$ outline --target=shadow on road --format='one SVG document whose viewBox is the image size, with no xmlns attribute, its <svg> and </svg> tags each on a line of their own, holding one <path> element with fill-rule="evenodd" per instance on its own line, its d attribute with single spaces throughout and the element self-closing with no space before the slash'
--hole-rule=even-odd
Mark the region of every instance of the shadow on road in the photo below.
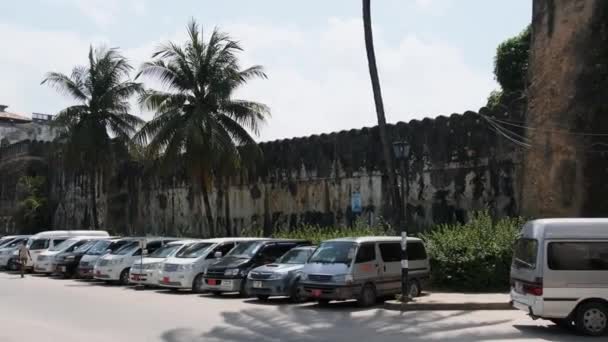
<svg viewBox="0 0 608 342">
<path fill-rule="evenodd" d="M 463 317 L 467 312 L 436 313 L 431 311 L 409 312 L 400 315 L 382 310 L 375 310 L 366 315 L 359 315 L 353 307 L 346 304 L 320 309 L 315 304 L 307 306 L 279 306 L 277 310 L 249 309 L 237 313 L 231 312 L 221 313 L 224 323 L 205 333 L 190 329 L 179 328 L 166 331 L 160 336 L 164 342 L 203 342 L 224 341 L 228 342 L 293 341 L 309 342 L 324 341 L 378 341 L 389 342 L 442 340 L 457 341 L 467 341 L 486 340 L 509 341 L 521 339 L 536 339 L 550 341 L 579 341 L 580 337 L 552 326 L 544 327 L 522 327 L 516 326 L 515 330 L 504 330 L 504 324 L 511 321 L 501 319 L 490 321 L 479 322 Z M 501 325 L 503 329 L 492 329 Z"/>
</svg>

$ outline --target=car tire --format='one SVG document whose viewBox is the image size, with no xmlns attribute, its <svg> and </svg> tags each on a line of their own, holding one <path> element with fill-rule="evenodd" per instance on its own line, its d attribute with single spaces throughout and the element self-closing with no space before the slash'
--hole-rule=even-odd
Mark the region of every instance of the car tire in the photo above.
<svg viewBox="0 0 608 342">
<path fill-rule="evenodd" d="M 290 301 L 294 303 L 300 303 L 305 301 L 302 291 L 300 290 L 299 283 L 299 279 L 296 279 L 293 283 L 290 290 Z"/>
<path fill-rule="evenodd" d="M 119 284 L 124 286 L 129 284 L 129 273 L 130 269 L 128 268 L 121 272 L 119 280 Z"/>
<path fill-rule="evenodd" d="M 576 312 L 576 327 L 582 334 L 593 336 L 602 336 L 608 332 L 608 306 L 602 302 L 596 301 L 592 301 L 584 304 L 579 307 Z"/>
<path fill-rule="evenodd" d="M 268 300 L 270 296 L 268 295 L 258 295 L 256 296 L 258 300 L 263 301 L 268 301 Z"/>
<path fill-rule="evenodd" d="M 202 293 L 203 292 L 202 288 L 203 284 L 203 274 L 200 274 L 196 276 L 193 282 L 192 288 L 192 292 L 198 294 Z"/>
<path fill-rule="evenodd" d="M 247 290 L 245 286 L 245 282 L 244 280 L 241 284 L 241 286 L 239 292 L 239 296 L 242 298 L 247 298 L 249 296 Z"/>
<path fill-rule="evenodd" d="M 374 287 L 370 284 L 365 284 L 367 285 L 364 285 L 358 298 L 357 299 L 357 303 L 359 307 L 369 307 L 375 304 L 376 304 L 377 300 L 376 292 Z"/>
<path fill-rule="evenodd" d="M 421 292 L 420 282 L 416 279 L 412 279 L 409 284 L 409 294 L 410 298 L 415 298 L 420 296 Z"/>
</svg>

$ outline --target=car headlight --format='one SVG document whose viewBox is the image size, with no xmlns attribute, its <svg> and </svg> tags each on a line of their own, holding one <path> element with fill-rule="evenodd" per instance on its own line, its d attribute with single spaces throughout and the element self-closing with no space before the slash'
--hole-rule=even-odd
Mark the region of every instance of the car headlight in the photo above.
<svg viewBox="0 0 608 342">
<path fill-rule="evenodd" d="M 178 268 L 179 271 L 191 271 L 194 267 L 194 265 L 192 264 L 182 264 L 184 265 L 180 265 Z"/>
<path fill-rule="evenodd" d="M 308 280 L 308 274 L 304 273 L 302 273 L 300 277 L 300 281 L 301 280 L 305 281 Z"/>
<path fill-rule="evenodd" d="M 287 273 L 280 273 L 276 272 L 278 273 L 272 273 L 268 280 L 278 280 L 283 279 L 287 277 Z"/>
<path fill-rule="evenodd" d="M 65 258 L 66 261 L 71 261 L 75 260 L 75 256 L 68 256 L 66 257 Z"/>
<path fill-rule="evenodd" d="M 108 263 L 111 265 L 118 265 L 122 263 L 123 261 L 123 259 L 116 259 L 112 260 Z"/>
<path fill-rule="evenodd" d="M 235 276 L 239 274 L 239 269 L 226 269 L 224 273 L 225 276 Z"/>
<path fill-rule="evenodd" d="M 337 275 L 332 277 L 332 281 L 336 283 L 344 283 L 349 284 L 353 282 L 353 278 L 352 275 L 348 274 L 344 274 L 342 275 Z"/>
</svg>

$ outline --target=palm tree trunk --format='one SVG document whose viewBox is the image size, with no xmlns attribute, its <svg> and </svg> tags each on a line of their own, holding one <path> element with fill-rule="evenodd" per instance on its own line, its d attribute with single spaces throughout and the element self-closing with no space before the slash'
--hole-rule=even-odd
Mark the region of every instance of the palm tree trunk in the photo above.
<svg viewBox="0 0 608 342">
<path fill-rule="evenodd" d="M 396 185 L 396 178 L 391 151 L 391 146 L 389 142 L 386 126 L 386 121 L 382 96 L 375 55 L 372 28 L 371 17 L 370 0 L 363 0 L 363 14 L 364 30 L 367 58 L 373 93 L 378 122 L 379 132 L 382 146 L 389 186 L 392 192 L 392 207 L 394 224 L 396 224 L 402 228 L 403 220 L 401 198 L 399 191 Z"/>
<path fill-rule="evenodd" d="M 97 211 L 96 196 L 96 186 L 95 181 L 96 173 L 94 170 L 89 173 L 89 190 L 91 206 L 93 225 L 96 230 L 100 229 L 99 228 L 99 224 Z"/>
<path fill-rule="evenodd" d="M 201 187 L 205 209 L 205 213 L 208 223 L 211 237 L 215 237 L 214 221 L 213 216 L 211 209 L 208 190 L 207 185 L 203 182 Z"/>
</svg>

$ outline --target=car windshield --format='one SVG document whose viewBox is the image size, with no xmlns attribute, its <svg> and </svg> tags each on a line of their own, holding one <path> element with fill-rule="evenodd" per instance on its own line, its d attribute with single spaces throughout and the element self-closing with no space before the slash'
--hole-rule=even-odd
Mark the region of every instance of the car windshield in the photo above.
<svg viewBox="0 0 608 342">
<path fill-rule="evenodd" d="M 19 246 L 26 240 L 22 238 L 17 238 L 10 241 L 10 242 L 2 246 L 2 248 L 14 248 Z"/>
<path fill-rule="evenodd" d="M 130 254 L 135 250 L 139 248 L 139 242 L 137 241 L 130 241 L 130 242 L 126 244 L 120 248 L 111 252 L 111 254 L 116 255 L 125 255 Z"/>
<path fill-rule="evenodd" d="M 181 258 L 197 258 L 205 254 L 206 252 L 213 244 L 211 243 L 201 242 L 203 243 L 196 243 L 185 248 L 179 251 L 176 255 L 176 257 Z"/>
<path fill-rule="evenodd" d="M 76 239 L 69 239 L 60 243 L 49 249 L 49 251 L 60 251 L 68 248 L 77 243 L 79 241 Z"/>
<path fill-rule="evenodd" d="M 74 252 L 80 252 L 78 253 L 85 252 L 98 241 L 92 240 L 90 241 L 88 241 L 74 249 Z"/>
<path fill-rule="evenodd" d="M 323 263 L 332 264 L 337 263 L 350 265 L 354 256 L 356 248 L 356 244 L 352 242 L 340 242 L 334 241 L 332 242 L 326 242 L 321 244 L 311 257 L 308 262 L 313 263 Z"/>
<path fill-rule="evenodd" d="M 275 262 L 278 264 L 305 264 L 309 258 L 312 253 L 312 249 L 292 249 L 286 253 L 280 258 Z"/>
<path fill-rule="evenodd" d="M 0 242 L 0 248 L 4 247 L 11 243 L 11 242 L 15 240 L 14 238 L 10 238 Z"/>
<path fill-rule="evenodd" d="M 106 240 L 102 240 L 100 241 L 94 241 L 93 245 L 92 246 L 86 253 L 86 255 L 101 255 L 105 253 L 111 243 L 111 242 Z"/>
<path fill-rule="evenodd" d="M 175 252 L 180 249 L 183 245 L 173 244 L 169 245 L 166 245 L 158 249 L 152 253 L 147 256 L 147 257 L 152 258 L 166 258 L 170 256 Z"/>
<path fill-rule="evenodd" d="M 231 251 L 226 255 L 238 258 L 247 259 L 253 257 L 258 250 L 262 245 L 264 241 L 250 241 L 248 242 L 244 242 L 240 243 Z"/>
<path fill-rule="evenodd" d="M 31 242 L 29 246 L 27 247 L 31 250 L 36 250 L 47 249 L 49 245 L 49 239 L 43 238 L 45 239 L 39 239 L 31 240 Z"/>
<path fill-rule="evenodd" d="M 521 238 L 516 241 L 514 248 L 513 261 L 513 265 L 517 267 L 524 268 L 535 269 L 536 267 L 538 244 L 537 240 L 533 239 L 525 238 Z"/>
</svg>

